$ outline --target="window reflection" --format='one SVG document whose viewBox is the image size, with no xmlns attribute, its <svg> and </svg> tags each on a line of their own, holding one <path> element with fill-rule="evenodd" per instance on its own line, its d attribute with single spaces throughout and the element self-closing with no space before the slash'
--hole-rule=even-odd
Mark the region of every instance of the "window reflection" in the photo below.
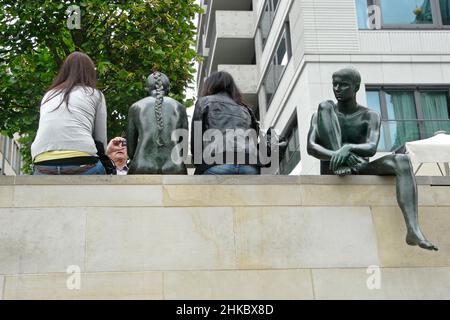
<svg viewBox="0 0 450 320">
<path fill-rule="evenodd" d="M 440 0 L 440 11 L 442 19 L 443 24 L 446 25 L 450 25 L 450 0 Z"/>
<path fill-rule="evenodd" d="M 275 52 L 271 59 L 271 63 L 268 68 L 266 75 L 263 81 L 264 88 L 266 95 L 266 99 L 267 105 L 269 105 L 276 91 L 284 71 L 290 59 L 290 53 L 288 37 L 288 24 L 286 24 L 286 28 Z"/>
<path fill-rule="evenodd" d="M 404 24 L 433 24 L 431 5 L 430 0 L 381 0 L 381 7 L 383 19 L 384 24 L 391 24 L 395 25 Z"/>
</svg>

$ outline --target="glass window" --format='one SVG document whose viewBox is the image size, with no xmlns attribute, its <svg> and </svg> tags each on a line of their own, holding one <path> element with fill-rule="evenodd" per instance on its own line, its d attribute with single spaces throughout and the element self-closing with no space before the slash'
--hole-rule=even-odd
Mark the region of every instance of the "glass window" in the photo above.
<svg viewBox="0 0 450 320">
<path fill-rule="evenodd" d="M 384 24 L 404 25 L 411 24 L 433 24 L 432 13 L 430 0 L 381 0 L 381 8 L 383 20 Z"/>
<path fill-rule="evenodd" d="M 271 26 L 271 22 L 272 22 L 269 2 L 268 1 L 265 5 L 262 16 L 261 20 L 260 25 L 261 34 L 263 47 L 265 46 L 270 30 Z"/>
<path fill-rule="evenodd" d="M 301 159 L 300 154 L 300 150 L 299 133 L 298 128 L 297 121 L 295 121 L 290 130 L 287 136 L 288 146 L 284 154 L 280 155 L 281 159 L 280 160 L 280 175 L 286 175 L 290 174 L 300 161 Z"/>
<path fill-rule="evenodd" d="M 368 4 L 367 0 L 356 0 L 356 4 L 358 23 L 358 28 L 361 29 L 369 29 L 368 24 Z"/>
<path fill-rule="evenodd" d="M 358 20 L 358 29 L 375 29 L 389 27 L 396 27 L 400 28 L 405 27 L 422 27 L 441 29 L 450 27 L 450 0 L 355 0 L 356 8 L 356 12 Z M 372 15 L 378 12 L 381 14 L 381 24 L 377 27 L 369 25 L 369 20 L 374 23 Z M 371 6 L 379 7 L 379 10 L 372 9 Z M 375 21 L 380 21 L 379 19 Z"/>
<path fill-rule="evenodd" d="M 367 91 L 367 95 L 368 107 L 381 115 L 382 114 L 381 109 L 380 93 L 377 91 Z M 387 147 L 386 142 L 385 127 L 386 127 L 385 123 L 382 123 L 378 148 L 379 151 L 385 151 L 389 150 Z"/>
<path fill-rule="evenodd" d="M 439 1 L 440 7 L 440 11 L 442 19 L 442 23 L 445 25 L 450 25 L 450 0 L 441 0 Z"/>
<path fill-rule="evenodd" d="M 417 120 L 417 115 L 416 106 L 414 98 L 414 92 L 386 92 L 387 113 L 388 115 L 389 125 L 390 141 L 392 146 L 391 150 L 394 150 L 400 147 L 406 142 L 420 139 L 420 135 L 419 124 Z"/>
<path fill-rule="evenodd" d="M 269 105 L 281 79 L 284 71 L 290 59 L 290 53 L 289 46 L 290 44 L 288 40 L 287 32 L 288 26 L 286 26 L 286 29 L 271 60 L 271 64 L 269 65 L 268 70 L 264 78 L 263 83 L 266 95 L 266 99 L 267 105 Z"/>
<path fill-rule="evenodd" d="M 263 48 L 264 48 L 268 38 L 275 15 L 277 8 L 278 8 L 279 0 L 266 0 L 265 5 L 264 3 L 264 8 L 259 26 L 259 27 L 261 31 L 262 42 Z"/>
<path fill-rule="evenodd" d="M 437 132 L 442 130 L 450 133 L 450 123 L 448 93 L 446 92 L 421 92 L 421 104 L 424 120 L 429 120 L 424 122 L 425 126 L 425 134 L 428 138 L 432 136 Z"/>
<path fill-rule="evenodd" d="M 367 96 L 368 106 L 372 109 L 382 114 L 382 124 L 380 142 L 378 147 L 378 151 L 393 151 L 404 145 L 406 142 L 429 138 L 434 135 L 437 131 L 445 131 L 450 133 L 450 92 L 446 90 L 414 89 L 406 90 L 381 90 L 367 90 Z"/>
</svg>

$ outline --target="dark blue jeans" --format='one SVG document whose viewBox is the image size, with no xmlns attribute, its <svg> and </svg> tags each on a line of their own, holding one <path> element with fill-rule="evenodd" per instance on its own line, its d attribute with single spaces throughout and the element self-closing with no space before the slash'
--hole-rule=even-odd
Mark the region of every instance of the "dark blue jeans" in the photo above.
<svg viewBox="0 0 450 320">
<path fill-rule="evenodd" d="M 105 169 L 99 160 L 96 164 L 92 165 L 61 165 L 57 166 L 53 165 L 34 165 L 34 175 L 105 175 L 106 173 Z"/>
<path fill-rule="evenodd" d="M 260 171 L 259 167 L 251 165 L 241 165 L 229 164 L 225 164 L 223 165 L 217 165 L 210 168 L 203 173 L 205 175 L 259 175 Z"/>
</svg>

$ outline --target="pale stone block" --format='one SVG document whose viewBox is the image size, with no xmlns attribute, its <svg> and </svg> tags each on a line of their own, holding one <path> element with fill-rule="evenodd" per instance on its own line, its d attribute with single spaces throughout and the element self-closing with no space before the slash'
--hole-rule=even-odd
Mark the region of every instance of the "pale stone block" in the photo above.
<svg viewBox="0 0 450 320">
<path fill-rule="evenodd" d="M 312 270 L 315 298 L 320 300 L 327 299 L 336 299 L 340 300 L 357 299 L 398 299 L 402 300 L 423 299 L 450 299 L 450 268 L 388 268 L 377 271 L 365 269 L 322 269 Z M 376 275 L 380 275 L 379 289 L 375 288 L 376 281 L 374 281 Z M 369 282 L 370 287 L 375 289 L 370 290 L 367 284 Z"/>
<path fill-rule="evenodd" d="M 40 273 L 57 272 L 65 272 L 68 266 L 75 265 L 84 268 L 85 233 L 86 215 L 84 209 L 0 209 L 0 274 Z"/>
<path fill-rule="evenodd" d="M 275 176 L 249 175 L 250 176 L 240 175 L 205 175 L 183 176 L 163 176 L 163 185 L 286 185 L 299 184 L 301 180 L 300 176 L 283 176 L 279 175 Z"/>
<path fill-rule="evenodd" d="M 13 176 L 0 176 L 0 186 L 6 185 L 4 186 L 13 185 L 14 183 L 15 177 Z"/>
<path fill-rule="evenodd" d="M 4 299 L 3 298 L 4 284 L 4 277 L 2 276 L 0 276 L 0 300 Z"/>
<path fill-rule="evenodd" d="M 416 247 L 408 246 L 405 241 L 406 233 L 405 223 L 400 209 L 396 207 L 373 207 L 372 212 L 377 234 L 380 261 L 383 267 L 420 267 L 431 266 L 435 267 L 450 266 L 450 216 L 448 208 L 428 207 L 419 207 L 419 219 L 422 230 L 429 240 L 439 247 L 440 251 L 433 252 Z"/>
<path fill-rule="evenodd" d="M 305 269 L 301 270 L 276 270 L 254 271 L 230 271 L 178 272 L 168 272 L 164 273 L 164 293 L 165 299 L 173 300 L 177 299 L 186 300 L 298 300 L 313 299 L 313 294 L 310 270 Z"/>
<path fill-rule="evenodd" d="M 301 185 L 302 201 L 302 205 L 307 206 L 398 206 L 396 195 L 396 186 L 391 184 L 389 185 L 367 185 L 361 186 L 348 184 L 339 186 L 333 185 Z M 435 205 L 435 201 L 433 196 L 433 192 L 430 186 L 418 186 L 419 205 L 425 206 L 430 205 Z"/>
<path fill-rule="evenodd" d="M 330 185 L 302 185 L 301 188 L 303 205 L 308 206 L 360 206 L 383 205 L 387 205 L 392 206 L 397 205 L 395 187 L 394 185 L 384 186 L 378 186 L 366 185 L 362 187 L 353 185 L 342 185 L 338 186 Z"/>
<path fill-rule="evenodd" d="M 88 209 L 87 236 L 87 271 L 137 271 L 156 270 L 229 269 L 235 267 L 235 252 L 233 228 L 233 212 L 231 208 L 135 208 L 131 209 L 107 208 L 103 209 Z"/>
<path fill-rule="evenodd" d="M 15 186 L 14 203 L 15 207 L 99 207 L 103 206 L 107 207 L 142 206 L 162 206 L 162 187 L 149 185 L 104 185 L 100 186 L 84 185 L 58 185 L 36 186 L 24 186 Z M 123 195 L 126 195 L 126 199 L 124 199 Z"/>
<path fill-rule="evenodd" d="M 157 185 L 162 184 L 162 180 L 163 176 L 159 175 L 130 175 L 124 176 L 106 175 L 84 176 L 79 175 L 61 176 L 52 175 L 44 176 L 24 176 L 15 176 L 15 184 L 18 185 L 75 185 L 120 185 L 124 184 L 135 185 Z"/>
<path fill-rule="evenodd" d="M 34 300 L 43 299 L 49 300 L 90 299 L 100 300 L 111 299 L 155 299 L 159 300 L 163 298 L 163 277 L 161 272 L 146 272 L 144 273 L 104 273 L 80 274 L 80 289 L 69 289 L 67 285 L 67 280 L 72 286 L 77 282 L 72 280 L 73 275 L 65 274 L 34 275 L 22 276 L 13 276 L 7 277 L 5 289 L 5 299 L 15 300 L 26 299 Z"/>
<path fill-rule="evenodd" d="M 264 208 L 237 208 L 235 222 L 237 256 L 239 268 L 249 269 L 276 268 L 309 268 L 342 267 L 359 267 L 378 263 L 376 236 L 369 208 L 344 208 L 330 207 L 326 208 L 288 207 L 266 207 Z"/>
<path fill-rule="evenodd" d="M 13 205 L 13 187 L 11 186 L 0 186 L 0 208 L 3 207 L 12 207 Z"/>
<path fill-rule="evenodd" d="M 300 190 L 300 186 L 284 185 L 272 185 L 268 186 L 262 185 L 235 185 L 231 186 L 217 185 L 213 186 L 205 185 L 192 185 L 188 186 L 180 185 L 166 185 L 164 188 L 164 205 L 167 206 L 227 206 L 253 206 L 278 205 L 282 206 L 289 205 L 301 205 Z"/>
<path fill-rule="evenodd" d="M 437 205 L 442 206 L 450 206 L 450 186 L 434 186 L 432 187 L 431 187 L 434 198 Z M 448 209 L 449 211 L 450 213 L 450 209 Z"/>
</svg>

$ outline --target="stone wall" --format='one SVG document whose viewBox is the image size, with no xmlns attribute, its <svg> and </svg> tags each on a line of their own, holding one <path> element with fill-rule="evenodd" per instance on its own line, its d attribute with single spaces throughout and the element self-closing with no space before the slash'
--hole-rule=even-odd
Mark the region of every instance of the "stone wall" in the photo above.
<svg viewBox="0 0 450 320">
<path fill-rule="evenodd" d="M 450 299 L 450 178 L 419 178 L 421 224 L 425 234 L 441 248 L 437 253 L 407 246 L 404 241 L 405 229 L 402 215 L 396 204 L 394 179 L 378 177 L 238 177 L 184 177 L 164 176 L 92 177 L 0 177 L 0 299 L 76 299 L 80 298 L 135 299 L 362 299 Z M 68 266 L 78 266 L 81 271 L 81 290 L 68 290 L 66 283 L 71 275 L 66 273 Z M 379 266 L 381 271 L 381 290 L 368 290 L 367 284 L 369 266 Z"/>
</svg>

